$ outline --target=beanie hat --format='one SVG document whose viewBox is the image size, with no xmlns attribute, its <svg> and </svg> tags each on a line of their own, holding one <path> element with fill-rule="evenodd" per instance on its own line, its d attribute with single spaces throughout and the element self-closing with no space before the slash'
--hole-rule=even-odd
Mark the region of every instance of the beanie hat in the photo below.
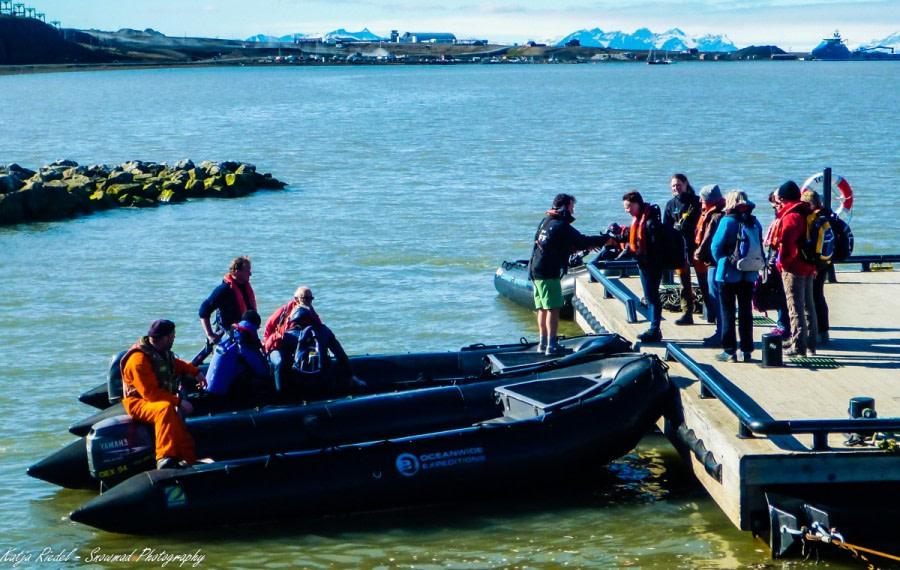
<svg viewBox="0 0 900 570">
<path fill-rule="evenodd" d="M 800 189 L 794 181 L 790 180 L 780 186 L 775 194 L 782 200 L 785 201 L 799 201 L 801 196 Z"/>
<path fill-rule="evenodd" d="M 164 319 L 160 319 L 153 322 L 148 331 L 147 335 L 151 337 L 160 337 L 165 336 L 171 333 L 175 330 L 175 325 L 172 321 Z"/>
<path fill-rule="evenodd" d="M 709 203 L 715 203 L 719 202 L 722 198 L 721 190 L 717 184 L 711 184 L 705 186 L 701 188 L 700 193 L 700 198 Z"/>
</svg>

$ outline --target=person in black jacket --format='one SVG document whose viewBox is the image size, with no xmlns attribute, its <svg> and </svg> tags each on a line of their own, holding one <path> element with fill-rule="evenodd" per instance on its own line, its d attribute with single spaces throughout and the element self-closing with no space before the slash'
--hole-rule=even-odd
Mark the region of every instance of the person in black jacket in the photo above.
<svg viewBox="0 0 900 570">
<path fill-rule="evenodd" d="M 538 350 L 550 355 L 562 352 L 562 347 L 558 344 L 557 333 L 560 309 L 564 306 L 561 285 L 561 277 L 566 273 L 569 256 L 576 251 L 601 247 L 609 239 L 609 235 L 585 236 L 571 226 L 576 201 L 574 197 L 568 194 L 561 193 L 555 197 L 552 208 L 540 224 L 535 235 L 533 251 L 529 264 L 529 278 L 533 281 L 535 305 L 538 313 L 537 318 L 540 335 Z"/>
<path fill-rule="evenodd" d="M 662 225 L 659 206 L 645 202 L 638 191 L 630 191 L 623 196 L 624 211 L 633 217 L 628 233 L 628 249 L 637 261 L 643 293 L 650 310 L 650 328 L 638 336 L 638 340 L 646 343 L 662 341 L 662 335 L 660 327 L 662 308 L 659 292 L 663 272 L 662 263 Z"/>
<path fill-rule="evenodd" d="M 666 205 L 662 223 L 675 228 L 684 237 L 687 249 L 687 261 L 683 267 L 675 270 L 679 278 L 681 286 L 681 306 L 684 314 L 673 322 L 677 325 L 693 325 L 693 312 L 695 303 L 693 292 L 690 267 L 694 266 L 701 289 L 705 294 L 707 279 L 707 267 L 702 263 L 694 262 L 695 244 L 695 233 L 702 209 L 697 195 L 684 174 L 676 173 L 670 180 L 673 196 Z"/>
</svg>

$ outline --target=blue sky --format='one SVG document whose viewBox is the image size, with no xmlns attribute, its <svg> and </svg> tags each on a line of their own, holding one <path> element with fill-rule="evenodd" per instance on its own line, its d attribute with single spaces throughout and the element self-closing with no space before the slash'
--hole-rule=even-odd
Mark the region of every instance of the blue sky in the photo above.
<svg viewBox="0 0 900 570">
<path fill-rule="evenodd" d="M 642 26 L 658 33 L 676 27 L 691 35 L 725 33 L 739 47 L 774 43 L 785 49 L 809 50 L 838 28 L 851 47 L 900 32 L 900 0 L 498 0 L 482 2 L 478 0 L 120 0 L 17 0 L 46 14 L 48 20 L 59 20 L 64 27 L 107 30 L 152 28 L 170 36 L 195 36 L 243 39 L 259 33 L 279 36 L 292 33 L 318 33 L 343 28 L 354 32 L 366 27 L 378 35 L 388 35 L 390 31 L 451 32 L 462 38 L 482 38 L 504 43 L 558 38 L 580 29 L 622 30 L 629 33 Z"/>
</svg>

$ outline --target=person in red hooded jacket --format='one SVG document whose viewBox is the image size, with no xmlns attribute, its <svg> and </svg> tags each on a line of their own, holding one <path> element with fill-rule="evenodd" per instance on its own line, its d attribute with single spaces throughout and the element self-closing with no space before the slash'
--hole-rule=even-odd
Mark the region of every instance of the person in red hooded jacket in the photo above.
<svg viewBox="0 0 900 570">
<path fill-rule="evenodd" d="M 777 267 L 781 273 L 786 297 L 791 326 L 791 338 L 784 343 L 788 350 L 785 354 L 790 357 L 803 357 L 816 355 L 817 318 L 813 295 L 813 283 L 817 268 L 802 258 L 800 249 L 806 238 L 806 220 L 811 211 L 809 204 L 801 201 L 800 189 L 794 181 L 787 181 L 778 188 L 776 195 L 782 206 L 778 213 L 778 227 L 773 240 L 778 252 Z"/>
</svg>

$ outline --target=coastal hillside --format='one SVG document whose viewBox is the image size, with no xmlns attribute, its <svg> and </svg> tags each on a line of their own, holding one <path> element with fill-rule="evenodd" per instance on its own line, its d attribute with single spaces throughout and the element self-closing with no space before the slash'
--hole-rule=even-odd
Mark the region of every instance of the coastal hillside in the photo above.
<svg viewBox="0 0 900 570">
<path fill-rule="evenodd" d="M 55 64 L 83 62 L 88 63 L 101 63 L 113 60 L 101 50 L 94 50 L 74 42 L 65 40 L 59 30 L 37 19 L 8 16 L 0 16 L 0 65 Z"/>
</svg>

